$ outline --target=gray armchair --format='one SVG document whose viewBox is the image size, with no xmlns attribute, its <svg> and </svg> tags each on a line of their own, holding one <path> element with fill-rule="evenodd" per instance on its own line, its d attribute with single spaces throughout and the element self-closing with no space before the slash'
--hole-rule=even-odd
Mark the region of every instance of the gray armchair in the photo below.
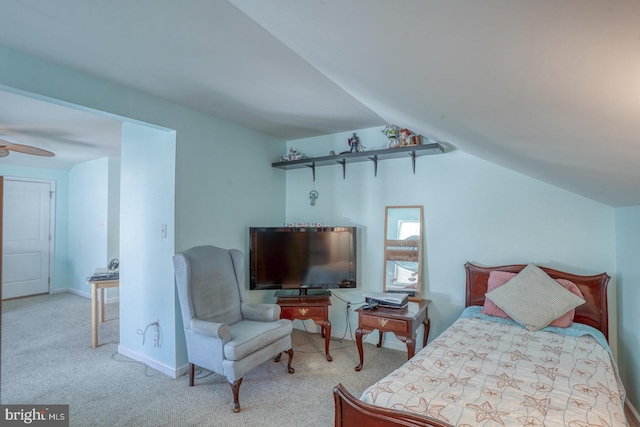
<svg viewBox="0 0 640 427">
<path fill-rule="evenodd" d="M 289 373 L 294 373 L 291 363 L 293 352 L 291 345 L 292 324 L 290 320 L 280 318 L 280 307 L 275 304 L 253 303 L 246 301 L 244 289 L 244 255 L 238 250 L 228 250 L 210 246 L 199 246 L 175 255 L 173 259 L 177 286 L 184 325 L 190 371 L 190 386 L 194 386 L 194 373 L 196 365 L 227 377 L 233 393 L 233 412 L 240 412 L 239 389 L 245 373 L 272 358 L 279 362 L 281 353 L 286 352 L 289 356 L 287 368 Z"/>
</svg>

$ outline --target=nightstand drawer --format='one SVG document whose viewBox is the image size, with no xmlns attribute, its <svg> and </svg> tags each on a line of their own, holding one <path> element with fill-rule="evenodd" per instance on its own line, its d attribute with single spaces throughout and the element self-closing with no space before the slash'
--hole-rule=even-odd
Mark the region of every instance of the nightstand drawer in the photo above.
<svg viewBox="0 0 640 427">
<path fill-rule="evenodd" d="M 319 318 L 324 319 L 325 315 L 326 307 L 309 307 L 297 306 L 295 307 L 281 307 L 281 318 L 292 319 L 296 319 Z"/>
<path fill-rule="evenodd" d="M 366 328 L 375 329 L 387 332 L 406 332 L 409 326 L 406 320 L 401 320 L 391 319 L 387 318 L 369 315 L 362 315 L 360 321 L 360 327 Z"/>
</svg>

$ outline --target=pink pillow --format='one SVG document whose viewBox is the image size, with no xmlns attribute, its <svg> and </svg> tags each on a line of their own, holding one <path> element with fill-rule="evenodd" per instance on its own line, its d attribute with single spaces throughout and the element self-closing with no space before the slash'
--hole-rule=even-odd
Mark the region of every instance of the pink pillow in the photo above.
<svg viewBox="0 0 640 427">
<path fill-rule="evenodd" d="M 491 271 L 489 277 L 487 285 L 487 293 L 505 284 L 518 274 L 499 271 Z M 485 297 L 485 302 L 481 313 L 504 318 L 510 318 L 503 310 L 498 307 L 489 299 Z M 560 317 L 549 324 L 549 326 L 562 327 L 568 327 L 572 324 L 575 313 L 575 309 L 572 309 Z M 568 280 L 562 279 L 555 279 L 559 284 L 579 297 L 584 298 L 584 297 L 576 284 Z"/>
</svg>

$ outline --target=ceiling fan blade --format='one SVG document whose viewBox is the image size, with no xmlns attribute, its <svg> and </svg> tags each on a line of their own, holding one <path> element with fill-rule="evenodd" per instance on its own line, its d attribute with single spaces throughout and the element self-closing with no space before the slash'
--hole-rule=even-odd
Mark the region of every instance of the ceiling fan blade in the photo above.
<svg viewBox="0 0 640 427">
<path fill-rule="evenodd" d="M 0 138 L 0 150 L 7 152 L 7 154 L 1 155 L 0 153 L 0 157 L 6 157 L 8 154 L 8 151 L 13 151 L 22 153 L 47 157 L 52 157 L 56 155 L 49 151 L 35 147 L 19 144 L 14 144 Z"/>
<path fill-rule="evenodd" d="M 13 151 L 22 153 L 47 157 L 52 157 L 56 155 L 49 151 L 42 149 L 30 146 L 19 144 L 13 144 L 9 146 L 4 146 L 5 150 Z"/>
<path fill-rule="evenodd" d="M 5 148 L 0 148 L 0 158 L 3 157 L 5 157 L 9 155 L 10 154 L 9 151 L 4 149 Z"/>
</svg>

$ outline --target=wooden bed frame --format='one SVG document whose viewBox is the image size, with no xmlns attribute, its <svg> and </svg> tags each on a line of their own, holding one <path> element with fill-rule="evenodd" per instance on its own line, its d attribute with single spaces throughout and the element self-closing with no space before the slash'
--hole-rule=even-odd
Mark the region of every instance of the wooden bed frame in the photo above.
<svg viewBox="0 0 640 427">
<path fill-rule="evenodd" d="M 348 392 L 341 383 L 333 389 L 335 408 L 335 427 L 400 426 L 451 427 L 450 425 L 441 421 L 421 415 L 371 405 L 361 401 Z M 600 330 L 608 340 L 608 323 L 607 286 L 610 278 L 606 273 L 590 276 L 577 275 L 548 268 L 540 267 L 552 278 L 569 280 L 576 284 L 585 298 L 585 304 L 576 308 L 574 322 L 585 324 Z M 487 282 L 491 271 L 498 271 L 518 273 L 527 265 L 523 264 L 491 267 L 482 267 L 466 262 L 466 294 L 465 307 L 484 305 L 485 294 L 487 290 Z"/>
</svg>

